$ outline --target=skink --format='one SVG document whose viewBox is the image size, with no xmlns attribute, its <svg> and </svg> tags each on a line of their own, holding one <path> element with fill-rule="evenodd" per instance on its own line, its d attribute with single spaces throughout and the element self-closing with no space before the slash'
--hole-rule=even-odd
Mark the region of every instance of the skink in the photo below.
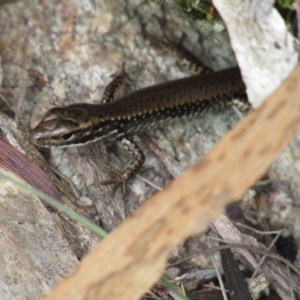
<svg viewBox="0 0 300 300">
<path fill-rule="evenodd" d="M 42 147 L 57 146 L 75 146 L 90 143 L 102 139 L 112 141 L 124 136 L 136 134 L 175 118 L 197 114 L 202 114 L 213 109 L 218 110 L 233 103 L 234 99 L 238 98 L 243 101 L 247 99 L 244 85 L 238 68 L 233 68 L 205 75 L 197 75 L 152 86 L 141 89 L 131 93 L 116 101 L 103 104 L 75 104 L 63 107 L 56 107 L 49 110 L 31 133 L 31 141 L 38 146 Z"/>
<path fill-rule="evenodd" d="M 197 75 L 152 86 L 141 89 L 131 93 L 116 101 L 96 105 L 85 103 L 53 108 L 48 111 L 37 126 L 32 131 L 30 138 L 34 144 L 41 147 L 58 146 L 63 147 L 83 145 L 103 139 L 109 141 L 121 140 L 123 144 L 133 153 L 137 150 L 124 137 L 136 134 L 176 118 L 196 114 L 200 115 L 208 111 L 221 109 L 226 106 L 233 104 L 234 98 L 243 101 L 247 101 L 245 87 L 238 67 L 203 75 Z M 132 166 L 127 166 L 123 180 L 127 180 L 133 172 L 144 160 L 143 154 L 139 154 L 139 162 Z M 111 85 L 112 89 L 107 91 L 106 96 L 114 93 Z"/>
</svg>

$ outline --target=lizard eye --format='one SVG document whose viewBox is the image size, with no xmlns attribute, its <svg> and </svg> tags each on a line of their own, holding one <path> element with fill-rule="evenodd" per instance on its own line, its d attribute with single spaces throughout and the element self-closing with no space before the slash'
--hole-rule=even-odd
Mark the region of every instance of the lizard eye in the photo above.
<svg viewBox="0 0 300 300">
<path fill-rule="evenodd" d="M 65 133 L 67 134 L 63 134 L 62 133 L 61 138 L 68 142 L 74 140 L 76 136 L 74 135 L 76 134 L 70 133 Z"/>
</svg>

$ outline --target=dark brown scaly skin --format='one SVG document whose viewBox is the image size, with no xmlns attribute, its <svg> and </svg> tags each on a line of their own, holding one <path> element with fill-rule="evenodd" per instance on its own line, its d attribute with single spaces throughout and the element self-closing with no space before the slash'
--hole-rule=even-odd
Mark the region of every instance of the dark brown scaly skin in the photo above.
<svg viewBox="0 0 300 300">
<path fill-rule="evenodd" d="M 118 138 L 129 135 L 133 135 L 158 125 L 166 121 L 179 117 L 200 114 L 212 110 L 219 110 L 226 106 L 231 105 L 234 98 L 246 99 L 245 87 L 238 68 L 233 68 L 205 75 L 197 75 L 144 88 L 131 93 L 116 101 L 98 105 L 88 104 L 75 104 L 64 107 L 56 107 L 49 110 L 42 119 L 40 123 L 33 129 L 31 136 L 31 141 L 38 146 L 42 147 L 57 146 L 66 146 L 86 144 L 101 139 L 112 141 Z"/>
<path fill-rule="evenodd" d="M 76 104 L 63 107 L 56 107 L 49 110 L 32 132 L 30 138 L 34 144 L 41 147 L 58 146 L 65 147 L 86 144 L 102 139 L 109 141 L 119 140 L 125 137 L 136 134 L 175 118 L 197 114 L 199 115 L 212 110 L 221 110 L 224 106 L 232 105 L 234 99 L 247 100 L 245 88 L 238 67 L 203 75 L 197 75 L 152 86 L 144 88 L 129 94 L 116 101 L 110 102 L 114 92 L 109 89 L 108 93 L 112 95 L 107 97 L 106 103 L 97 105 L 89 104 Z M 129 178 L 127 173 L 124 178 Z M 133 171 L 129 170 L 130 176 Z"/>
</svg>

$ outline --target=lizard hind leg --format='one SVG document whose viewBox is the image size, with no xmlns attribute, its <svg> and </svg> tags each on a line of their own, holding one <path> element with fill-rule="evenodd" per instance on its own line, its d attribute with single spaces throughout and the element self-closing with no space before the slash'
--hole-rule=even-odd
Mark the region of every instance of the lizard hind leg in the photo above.
<svg viewBox="0 0 300 300">
<path fill-rule="evenodd" d="M 152 46 L 158 49 L 163 49 L 167 53 L 172 53 L 177 59 L 178 63 L 193 74 L 205 74 L 213 72 L 213 70 L 204 64 L 201 59 L 196 56 L 196 55 L 185 48 L 183 44 L 186 38 L 186 34 L 184 32 L 178 42 L 174 41 L 167 36 L 165 29 L 165 25 L 161 18 L 154 14 L 155 19 L 157 20 L 162 32 L 162 38 L 159 38 L 147 32 L 143 33 L 145 38 L 149 40 Z"/>
</svg>

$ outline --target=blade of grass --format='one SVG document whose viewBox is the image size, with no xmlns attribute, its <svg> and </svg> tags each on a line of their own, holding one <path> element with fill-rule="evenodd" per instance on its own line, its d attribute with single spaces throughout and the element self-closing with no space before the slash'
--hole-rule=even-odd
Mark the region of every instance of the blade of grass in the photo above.
<svg viewBox="0 0 300 300">
<path fill-rule="evenodd" d="M 182 293 L 178 291 L 178 288 L 177 288 L 170 282 L 164 277 L 163 276 L 160 280 L 160 283 L 164 286 L 168 288 L 174 292 L 177 296 L 181 297 L 182 300 L 189 300 L 191 299 Z"/>
<path fill-rule="evenodd" d="M 0 171 L 0 177 L 11 182 L 22 190 L 30 193 L 38 197 L 45 203 L 69 216 L 71 218 L 77 221 L 101 237 L 104 238 L 108 235 L 104 230 L 86 218 L 77 213 L 71 209 L 67 207 L 60 202 L 53 198 L 36 189 L 30 185 L 13 177 L 6 174 L 1 170 Z"/>
</svg>

